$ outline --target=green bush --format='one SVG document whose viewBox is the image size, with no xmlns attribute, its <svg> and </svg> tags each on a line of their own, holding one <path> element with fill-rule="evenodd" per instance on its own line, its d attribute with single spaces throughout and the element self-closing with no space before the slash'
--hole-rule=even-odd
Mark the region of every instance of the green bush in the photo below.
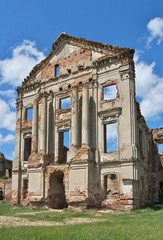
<svg viewBox="0 0 163 240">
<path fill-rule="evenodd" d="M 1 179 L 9 179 L 9 177 L 7 176 L 2 176 Z"/>
</svg>

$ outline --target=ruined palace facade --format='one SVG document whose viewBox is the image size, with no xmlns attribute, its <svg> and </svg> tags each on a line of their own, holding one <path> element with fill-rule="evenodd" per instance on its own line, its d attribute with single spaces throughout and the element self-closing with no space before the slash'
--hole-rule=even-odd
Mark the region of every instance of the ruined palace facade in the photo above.
<svg viewBox="0 0 163 240">
<path fill-rule="evenodd" d="M 160 181 L 158 175 L 160 165 L 157 144 L 153 138 L 153 133 L 147 126 L 140 112 L 138 104 L 135 99 L 135 75 L 133 57 L 134 53 L 133 49 L 117 47 L 70 36 L 62 33 L 53 44 L 51 52 L 40 64 L 36 65 L 29 75 L 18 89 L 15 150 L 15 158 L 13 162 L 12 183 L 12 200 L 14 204 L 46 205 L 53 208 L 76 207 L 106 207 L 116 209 L 129 209 L 138 208 L 148 201 L 154 201 L 158 199 Z"/>
</svg>

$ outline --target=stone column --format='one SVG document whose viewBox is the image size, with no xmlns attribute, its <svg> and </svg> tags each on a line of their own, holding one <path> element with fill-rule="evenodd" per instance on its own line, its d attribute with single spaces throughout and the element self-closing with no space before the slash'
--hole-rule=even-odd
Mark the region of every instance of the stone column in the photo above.
<svg viewBox="0 0 163 240">
<path fill-rule="evenodd" d="M 82 103 L 82 147 L 89 146 L 89 89 L 88 85 L 84 85 L 86 86 L 83 86 Z"/>
<path fill-rule="evenodd" d="M 37 100 L 34 100 L 33 105 L 33 110 L 32 125 L 32 153 L 34 152 L 36 153 L 38 149 L 38 105 Z"/>
<path fill-rule="evenodd" d="M 98 101 L 97 97 L 98 99 L 97 90 L 97 83 L 94 83 L 93 90 L 93 101 L 92 106 L 91 121 L 92 119 L 91 124 L 91 131 L 92 147 L 93 149 L 97 149 L 98 148 L 97 135 L 98 131 L 97 120 L 97 109 Z"/>
<path fill-rule="evenodd" d="M 49 98 L 49 102 L 47 112 L 48 121 L 47 128 L 48 137 L 47 138 L 47 154 L 51 156 L 52 156 L 53 152 L 54 154 L 53 148 L 54 150 L 54 139 L 53 134 L 54 136 L 53 132 L 54 134 L 54 121 L 53 106 L 53 97 L 52 94 Z"/>
<path fill-rule="evenodd" d="M 44 155 L 46 152 L 46 138 L 47 132 L 46 134 L 47 128 L 47 97 L 44 95 L 42 99 L 41 114 L 41 133 L 40 146 L 40 150 L 43 151 Z"/>
<path fill-rule="evenodd" d="M 72 136 L 71 146 L 73 147 L 77 147 L 79 145 L 78 138 L 78 130 L 79 132 L 78 127 L 78 91 L 77 87 L 75 87 L 73 88 L 72 97 L 72 122 L 71 126 L 72 124 L 71 128 Z"/>
<path fill-rule="evenodd" d="M 54 163 L 56 160 L 56 156 L 58 156 L 58 148 L 56 144 L 57 141 L 58 143 L 57 138 L 57 129 L 55 124 L 56 120 L 56 97 L 54 97 L 53 100 L 53 145 L 54 157 L 54 161 L 53 159 Z"/>
</svg>

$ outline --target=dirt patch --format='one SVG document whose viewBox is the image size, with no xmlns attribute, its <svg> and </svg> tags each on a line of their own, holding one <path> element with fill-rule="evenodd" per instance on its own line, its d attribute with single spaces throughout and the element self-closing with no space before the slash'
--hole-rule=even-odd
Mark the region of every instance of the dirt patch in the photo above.
<svg viewBox="0 0 163 240">
<path fill-rule="evenodd" d="M 76 224 L 89 223 L 105 221 L 106 220 L 96 219 L 82 218 L 78 218 L 66 219 L 64 223 L 48 221 L 30 221 L 26 219 L 18 217 L 0 216 L 0 228 L 5 227 L 11 227 L 28 226 L 54 226 L 69 225 Z"/>
</svg>

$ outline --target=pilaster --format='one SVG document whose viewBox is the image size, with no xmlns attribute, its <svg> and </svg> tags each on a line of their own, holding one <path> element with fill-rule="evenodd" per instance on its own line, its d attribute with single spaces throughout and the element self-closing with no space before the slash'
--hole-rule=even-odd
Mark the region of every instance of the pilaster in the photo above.
<svg viewBox="0 0 163 240">
<path fill-rule="evenodd" d="M 41 134 L 40 145 L 40 149 L 43 153 L 44 155 L 46 152 L 46 143 L 47 131 L 46 133 L 47 127 L 47 97 L 44 93 L 42 100 L 41 115 Z"/>
<path fill-rule="evenodd" d="M 78 128 L 78 91 L 77 87 L 74 87 L 72 93 L 72 118 L 71 127 L 72 135 L 71 148 L 76 147 L 79 145 L 78 132 L 79 131 Z"/>
<path fill-rule="evenodd" d="M 33 105 L 33 111 L 32 126 L 32 153 L 36 153 L 38 149 L 38 105 L 37 100 L 34 100 Z"/>
<path fill-rule="evenodd" d="M 89 89 L 87 84 L 83 86 L 82 103 L 82 147 L 89 147 Z"/>
</svg>

